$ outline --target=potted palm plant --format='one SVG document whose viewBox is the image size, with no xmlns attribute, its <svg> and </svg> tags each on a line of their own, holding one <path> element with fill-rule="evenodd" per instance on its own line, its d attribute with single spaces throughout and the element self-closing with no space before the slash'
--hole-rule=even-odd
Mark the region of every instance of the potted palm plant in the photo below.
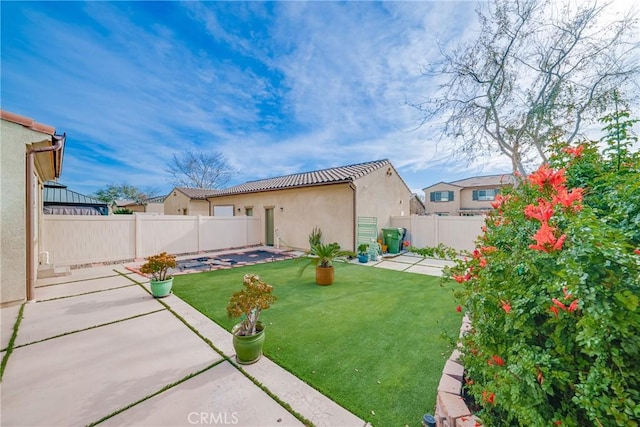
<svg viewBox="0 0 640 427">
<path fill-rule="evenodd" d="M 358 246 L 358 259 L 360 263 L 367 263 L 369 260 L 369 255 L 368 253 L 369 245 L 365 243 L 363 243 Z"/>
<path fill-rule="evenodd" d="M 140 272 L 144 274 L 151 274 L 152 276 L 150 283 L 151 292 L 154 297 L 159 298 L 164 297 L 170 294 L 172 289 L 173 277 L 169 276 L 168 273 L 169 268 L 177 268 L 176 257 L 165 252 L 160 253 L 146 258 L 146 262 L 140 267 Z"/>
<path fill-rule="evenodd" d="M 340 257 L 354 257 L 357 255 L 351 251 L 342 250 L 339 244 L 335 242 L 327 244 L 318 243 L 310 248 L 310 250 L 306 252 L 306 256 L 301 258 L 305 263 L 300 269 L 300 274 L 311 264 L 315 265 L 316 273 L 316 284 L 325 286 L 333 284 L 334 278 L 334 271 L 333 262 Z"/>
<path fill-rule="evenodd" d="M 227 314 L 233 318 L 244 316 L 243 320 L 232 328 L 233 342 L 237 362 L 241 364 L 251 364 L 257 362 L 262 354 L 262 349 L 265 338 L 265 325 L 258 320 L 262 310 L 268 309 L 277 299 L 273 293 L 273 287 L 261 280 L 259 276 L 252 274 L 245 274 L 243 280 L 244 289 L 235 293 L 231 297 L 227 306 Z"/>
</svg>

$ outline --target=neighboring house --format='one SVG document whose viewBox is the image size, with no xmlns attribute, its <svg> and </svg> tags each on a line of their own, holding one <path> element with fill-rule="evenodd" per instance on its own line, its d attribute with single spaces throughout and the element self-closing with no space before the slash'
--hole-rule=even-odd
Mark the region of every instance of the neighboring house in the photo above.
<svg viewBox="0 0 640 427">
<path fill-rule="evenodd" d="M 71 215 L 108 215 L 109 212 L 107 203 L 81 194 L 70 190 L 66 186 L 54 181 L 46 181 L 44 184 L 43 199 L 43 212 L 46 214 Z"/>
<path fill-rule="evenodd" d="M 264 237 L 263 244 L 305 249 L 309 248 L 308 237 L 313 228 L 317 226 L 322 230 L 324 243 L 338 242 L 343 249 L 354 250 L 357 242 L 365 240 L 361 231 L 369 227 L 375 239 L 380 234 L 381 229 L 389 226 L 391 216 L 410 215 L 411 192 L 390 162 L 386 159 L 254 181 L 217 191 L 208 197 L 214 214 L 260 217 L 261 233 Z"/>
<path fill-rule="evenodd" d="M 469 216 L 487 214 L 490 210 L 492 201 L 504 186 L 512 186 L 515 180 L 512 174 L 500 174 L 494 175 L 473 177 L 447 183 L 441 182 L 422 189 L 425 193 L 425 205 L 427 214 L 444 215 L 456 215 Z"/>
<path fill-rule="evenodd" d="M 134 200 L 122 199 L 116 199 L 111 204 L 111 212 L 122 210 L 127 210 L 133 212 L 144 212 L 145 206 L 140 202 Z"/>
<path fill-rule="evenodd" d="M 414 193 L 411 198 L 410 203 L 410 213 L 413 215 L 425 215 L 426 213 L 426 207 L 423 201 L 418 195 Z"/>
<path fill-rule="evenodd" d="M 0 306 L 17 304 L 34 298 L 35 281 L 38 273 L 38 262 L 43 216 L 42 190 L 44 181 L 52 180 L 60 176 L 66 135 L 56 135 L 54 127 L 42 124 L 24 116 L 0 110 L 1 125 L 0 130 L 1 153 L 0 160 L 0 187 L 1 191 L 0 216 Z"/>
<path fill-rule="evenodd" d="M 164 214 L 164 201 L 167 196 L 156 196 L 141 201 L 137 200 L 114 200 L 111 205 L 111 212 L 122 209 L 126 209 L 133 212 L 145 213 Z"/>
<path fill-rule="evenodd" d="M 164 214 L 169 215 L 203 215 L 208 216 L 213 214 L 210 204 L 207 200 L 207 196 L 216 193 L 217 190 L 194 188 L 180 187 L 176 187 L 164 198 Z"/>
</svg>

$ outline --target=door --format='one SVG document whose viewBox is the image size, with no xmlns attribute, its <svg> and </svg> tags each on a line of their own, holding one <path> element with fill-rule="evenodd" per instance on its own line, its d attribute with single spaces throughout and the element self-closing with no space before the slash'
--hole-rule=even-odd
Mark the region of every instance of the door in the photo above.
<svg viewBox="0 0 640 427">
<path fill-rule="evenodd" d="M 265 208 L 265 244 L 268 246 L 274 246 L 274 208 Z"/>
</svg>

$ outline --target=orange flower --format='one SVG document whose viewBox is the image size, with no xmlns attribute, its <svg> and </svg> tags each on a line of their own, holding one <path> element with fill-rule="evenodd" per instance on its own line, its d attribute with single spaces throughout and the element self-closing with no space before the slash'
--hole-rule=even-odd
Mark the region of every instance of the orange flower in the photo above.
<svg viewBox="0 0 640 427">
<path fill-rule="evenodd" d="M 501 357 L 497 355 L 493 355 L 491 360 L 489 362 L 490 366 L 492 364 L 491 361 L 495 362 L 496 364 L 500 366 L 504 366 L 505 362 L 504 361 Z"/>
<path fill-rule="evenodd" d="M 569 305 L 568 310 L 570 312 L 571 312 L 575 311 L 578 307 L 579 300 L 577 299 L 576 299 Z"/>
<path fill-rule="evenodd" d="M 504 203 L 505 204 L 510 198 L 511 197 L 508 195 L 504 196 L 500 194 L 499 194 L 497 195 L 496 195 L 493 202 L 491 202 L 491 206 L 495 209 L 500 209 Z"/>
<path fill-rule="evenodd" d="M 575 188 L 569 192 L 566 188 L 559 188 L 556 193 L 553 197 L 552 202 L 555 204 L 560 204 L 566 208 L 573 207 L 574 210 L 578 211 L 582 209 L 583 188 Z M 575 201 L 578 204 L 574 205 Z"/>
<path fill-rule="evenodd" d="M 557 170 L 557 171 L 551 168 L 547 165 L 543 163 L 537 171 L 529 175 L 529 181 L 530 183 L 543 189 L 545 185 L 549 185 L 553 188 L 556 189 L 562 186 L 566 182 L 566 178 L 564 174 L 564 169 Z"/>
<path fill-rule="evenodd" d="M 553 298 L 552 301 L 556 306 L 563 310 L 567 310 L 567 308 L 562 302 L 555 298 Z"/>
<path fill-rule="evenodd" d="M 508 314 L 510 313 L 511 307 L 509 303 L 503 300 L 501 300 L 502 309 Z"/>
<path fill-rule="evenodd" d="M 545 222 L 543 222 L 540 228 L 533 237 L 536 241 L 536 245 L 529 245 L 529 248 L 536 250 L 540 250 L 546 252 L 560 250 L 566 238 L 566 235 L 562 235 L 560 238 L 556 238 L 554 234 L 556 229 L 550 226 Z"/>
<path fill-rule="evenodd" d="M 574 157 L 581 157 L 582 153 L 584 150 L 584 145 L 580 145 L 576 147 L 563 147 L 562 151 Z"/>
<path fill-rule="evenodd" d="M 494 404 L 495 400 L 495 393 L 491 392 L 490 394 L 489 392 L 485 390 L 482 394 L 482 399 L 484 402 L 488 402 L 490 404 Z"/>
<path fill-rule="evenodd" d="M 548 222 L 554 213 L 553 205 L 547 201 L 543 199 L 538 199 L 538 205 L 533 205 L 531 204 L 525 207 L 524 212 L 527 217 L 533 218 L 538 220 L 543 223 Z"/>
<path fill-rule="evenodd" d="M 640 255 L 640 248 L 636 249 L 634 251 L 635 254 Z"/>
<path fill-rule="evenodd" d="M 555 315 L 555 317 L 558 317 L 559 311 L 557 307 L 552 305 L 551 307 L 550 305 L 550 311 L 552 311 Z"/>
</svg>

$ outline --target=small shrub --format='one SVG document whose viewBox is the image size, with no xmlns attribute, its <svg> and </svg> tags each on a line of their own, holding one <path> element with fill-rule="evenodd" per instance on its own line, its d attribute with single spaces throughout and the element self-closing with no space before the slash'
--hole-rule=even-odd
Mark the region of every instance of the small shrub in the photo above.
<svg viewBox="0 0 640 427">
<path fill-rule="evenodd" d="M 175 255 L 166 254 L 168 252 L 162 252 L 159 254 L 146 258 L 147 262 L 141 266 L 140 271 L 145 274 L 152 274 L 153 280 L 162 281 L 169 279 L 167 275 L 169 268 L 176 268 L 177 264 Z"/>
<path fill-rule="evenodd" d="M 259 276 L 252 274 L 245 274 L 243 280 L 243 284 L 245 288 L 233 294 L 227 306 L 227 314 L 232 318 L 244 316 L 241 326 L 235 331 L 236 335 L 247 336 L 256 334 L 256 326 L 258 322 L 261 311 L 267 309 L 276 301 L 277 297 L 272 294 L 274 288 L 261 280 Z"/>
</svg>

